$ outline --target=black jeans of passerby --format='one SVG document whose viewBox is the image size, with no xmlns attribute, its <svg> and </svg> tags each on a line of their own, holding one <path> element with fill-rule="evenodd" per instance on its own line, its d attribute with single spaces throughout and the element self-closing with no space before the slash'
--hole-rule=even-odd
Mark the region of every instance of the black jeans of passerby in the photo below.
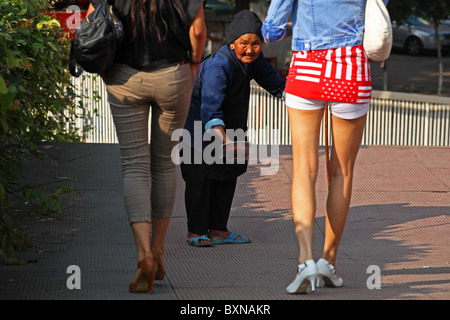
<svg viewBox="0 0 450 320">
<path fill-rule="evenodd" d="M 227 231 L 227 225 L 238 178 L 232 178 L 229 180 L 218 180 L 209 178 L 207 173 L 206 164 L 180 164 L 182 176 L 185 182 L 185 204 L 187 219 L 188 232 L 202 235 L 206 234 L 212 229 L 222 231 Z"/>
</svg>

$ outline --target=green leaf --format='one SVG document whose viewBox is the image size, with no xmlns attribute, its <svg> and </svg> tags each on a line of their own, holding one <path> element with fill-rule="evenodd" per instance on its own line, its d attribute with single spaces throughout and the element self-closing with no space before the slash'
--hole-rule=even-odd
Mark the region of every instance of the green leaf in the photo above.
<svg viewBox="0 0 450 320">
<path fill-rule="evenodd" d="M 8 108 L 11 104 L 14 99 L 16 94 L 16 90 L 15 89 L 13 93 L 12 90 L 8 90 L 10 91 L 5 94 L 0 94 L 0 114 L 4 116 L 5 116 Z"/>
<path fill-rule="evenodd" d="M 4 215 L 3 213 L 2 219 L 5 223 L 7 228 L 11 230 L 14 228 L 14 223 L 10 215 L 9 215 L 5 213 Z"/>
<path fill-rule="evenodd" d="M 0 117 L 0 123 L 3 128 L 4 132 L 8 132 L 9 131 L 9 127 L 4 117 Z"/>
<path fill-rule="evenodd" d="M 18 66 L 19 64 L 12 51 L 11 50 L 7 50 L 6 53 L 6 63 L 9 68 L 13 68 Z"/>
<path fill-rule="evenodd" d="M 59 21 L 56 19 L 51 19 L 50 21 L 48 16 L 43 16 L 47 19 L 45 20 L 41 20 L 36 26 L 38 30 L 42 29 L 44 26 L 53 27 L 59 27 L 61 26 Z"/>
<path fill-rule="evenodd" d="M 57 27 L 61 27 L 61 26 L 60 22 L 56 19 L 53 19 L 50 21 L 50 25 L 53 26 Z"/>
<path fill-rule="evenodd" d="M 33 43 L 32 46 L 33 48 L 40 49 L 45 49 L 45 46 L 39 43 Z"/>
<path fill-rule="evenodd" d="M 25 265 L 26 263 L 26 262 L 20 259 L 18 259 L 13 257 L 9 257 L 6 259 L 6 263 L 9 265 Z"/>
<path fill-rule="evenodd" d="M 7 87 L 5 82 L 2 76 L 0 74 L 0 94 L 6 94 L 7 92 Z"/>
<path fill-rule="evenodd" d="M 46 21 L 40 21 L 36 26 L 38 30 L 42 29 L 43 27 L 46 23 Z"/>
</svg>

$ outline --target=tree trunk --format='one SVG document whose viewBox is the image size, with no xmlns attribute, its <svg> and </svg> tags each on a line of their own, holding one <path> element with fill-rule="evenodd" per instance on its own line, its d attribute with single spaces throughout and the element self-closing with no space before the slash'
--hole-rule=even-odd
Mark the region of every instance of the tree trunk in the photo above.
<svg viewBox="0 0 450 320">
<path fill-rule="evenodd" d="M 441 44 L 439 35 L 438 30 L 438 25 L 435 24 L 434 26 L 435 32 L 435 36 L 437 47 L 438 62 L 439 74 L 438 87 L 437 91 L 437 95 L 441 95 L 443 82 L 443 64 L 442 57 Z"/>
<path fill-rule="evenodd" d="M 383 90 L 386 91 L 388 90 L 388 84 L 387 86 L 388 80 L 387 63 L 387 61 L 384 61 L 382 66 L 383 72 Z"/>
</svg>

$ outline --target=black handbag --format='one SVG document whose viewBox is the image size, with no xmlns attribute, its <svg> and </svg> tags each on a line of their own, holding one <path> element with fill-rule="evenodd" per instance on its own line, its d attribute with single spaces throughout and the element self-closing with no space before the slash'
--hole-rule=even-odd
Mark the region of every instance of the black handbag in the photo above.
<svg viewBox="0 0 450 320">
<path fill-rule="evenodd" d="M 70 61 L 70 73 L 74 76 L 78 76 L 82 73 L 76 70 L 76 64 L 86 71 L 92 73 L 102 74 L 113 64 L 117 50 L 124 38 L 124 31 L 122 23 L 118 18 L 112 5 L 107 0 L 100 3 L 90 15 L 83 20 L 76 32 L 71 44 Z"/>
</svg>

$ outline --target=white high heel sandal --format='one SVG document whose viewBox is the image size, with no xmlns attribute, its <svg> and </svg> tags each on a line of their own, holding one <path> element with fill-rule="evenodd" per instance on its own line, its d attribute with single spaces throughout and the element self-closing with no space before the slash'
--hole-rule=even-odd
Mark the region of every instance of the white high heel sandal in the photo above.
<svg viewBox="0 0 450 320">
<path fill-rule="evenodd" d="M 320 259 L 319 259 L 316 265 L 318 270 L 318 276 L 316 285 L 319 287 L 321 282 L 320 280 L 323 280 L 324 284 L 328 286 L 339 287 L 343 285 L 343 279 L 339 277 L 336 273 L 334 266 L 326 260 L 322 258 Z"/>
<path fill-rule="evenodd" d="M 311 290 L 315 292 L 315 285 L 316 279 L 318 275 L 318 271 L 315 263 L 313 259 L 305 261 L 303 264 L 298 264 L 298 271 L 297 275 L 295 279 L 286 289 L 288 293 L 293 294 L 302 293 L 306 293 L 311 284 Z"/>
</svg>

